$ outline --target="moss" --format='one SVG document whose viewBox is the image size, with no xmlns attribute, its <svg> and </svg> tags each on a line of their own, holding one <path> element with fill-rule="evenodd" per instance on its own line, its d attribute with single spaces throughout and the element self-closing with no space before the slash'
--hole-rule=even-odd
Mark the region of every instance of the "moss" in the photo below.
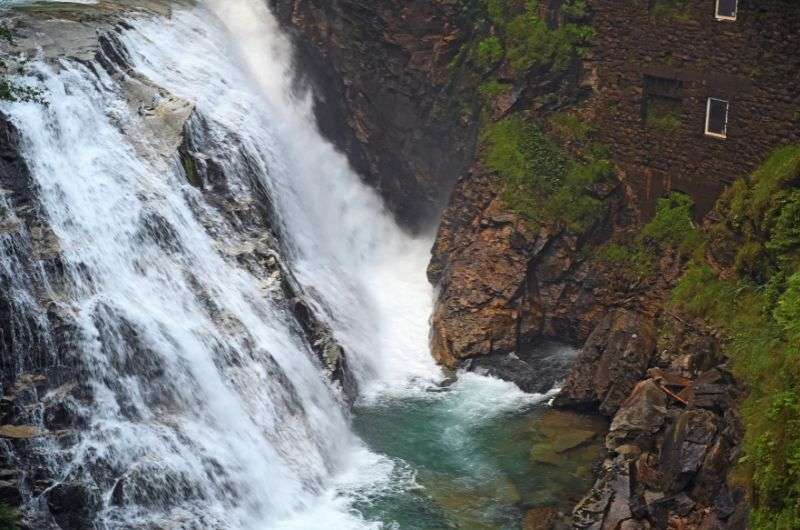
<svg viewBox="0 0 800 530">
<path fill-rule="evenodd" d="M 4 503 L 0 503 L 0 529 L 5 530 L 18 530 L 21 526 L 20 514 L 17 510 Z"/>
<path fill-rule="evenodd" d="M 556 136 L 566 142 L 585 142 L 592 131 L 592 126 L 573 113 L 562 112 L 552 115 L 549 120 L 551 128 Z"/>
<path fill-rule="evenodd" d="M 647 99 L 647 104 L 645 118 L 645 124 L 648 128 L 663 132 L 674 132 L 680 130 L 682 123 L 680 101 L 666 98 L 652 97 Z"/>
<path fill-rule="evenodd" d="M 619 273 L 621 276 L 630 281 L 635 281 L 640 280 L 652 274 L 654 267 L 654 257 L 642 247 L 637 245 L 614 243 L 609 243 L 598 250 L 597 259 Z"/>
<path fill-rule="evenodd" d="M 536 125 L 517 116 L 512 116 L 486 127 L 481 136 L 483 162 L 492 171 L 502 178 L 504 185 L 503 198 L 510 208 L 524 217 L 535 227 L 541 224 L 557 224 L 575 233 L 582 233 L 592 224 L 599 212 L 600 201 L 589 192 L 591 185 L 611 179 L 613 172 L 611 164 L 607 159 L 579 158 L 570 155 L 561 148 Z"/>
<path fill-rule="evenodd" d="M 600 249 L 597 255 L 599 261 L 615 269 L 620 275 L 628 280 L 640 280 L 655 272 L 655 264 L 658 257 L 668 250 L 675 251 L 686 257 L 690 257 L 700 250 L 703 240 L 692 219 L 692 199 L 682 193 L 671 193 L 668 197 L 658 200 L 656 215 L 636 233 L 627 240 L 609 243 Z"/>
<path fill-rule="evenodd" d="M 688 21 L 692 20 L 692 12 L 693 6 L 689 0 L 657 0 L 652 4 L 651 15 L 654 19 L 662 21 L 667 20 Z"/>
<path fill-rule="evenodd" d="M 505 94 L 511 89 L 511 85 L 500 82 L 496 80 L 484 82 L 479 88 L 479 93 L 484 101 L 490 102 L 499 96 Z"/>
</svg>

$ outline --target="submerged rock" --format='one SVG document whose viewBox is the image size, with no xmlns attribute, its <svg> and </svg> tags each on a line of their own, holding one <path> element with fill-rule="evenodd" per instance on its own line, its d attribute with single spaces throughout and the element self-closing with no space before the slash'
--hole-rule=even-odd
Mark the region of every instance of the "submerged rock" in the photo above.
<svg viewBox="0 0 800 530">
<path fill-rule="evenodd" d="M 585 415 L 569 411 L 563 411 L 550 409 L 536 422 L 536 436 L 531 448 L 530 455 L 533 461 L 555 467 L 566 475 L 586 477 L 591 467 L 598 458 L 607 424 L 602 417 Z"/>
<path fill-rule="evenodd" d="M 528 510 L 525 514 L 522 524 L 522 530 L 550 530 L 554 527 L 559 515 L 557 510 L 553 507 L 545 506 L 547 507 L 539 507 Z"/>
</svg>

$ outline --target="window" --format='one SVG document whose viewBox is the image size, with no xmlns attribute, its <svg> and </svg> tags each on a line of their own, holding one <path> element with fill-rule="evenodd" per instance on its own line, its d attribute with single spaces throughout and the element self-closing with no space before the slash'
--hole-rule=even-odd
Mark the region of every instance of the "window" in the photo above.
<svg viewBox="0 0 800 530">
<path fill-rule="evenodd" d="M 729 101 L 717 98 L 709 98 L 707 105 L 707 113 L 705 135 L 721 138 L 726 138 L 727 132 Z"/>
<path fill-rule="evenodd" d="M 683 84 L 680 80 L 651 76 L 644 76 L 644 96 L 642 113 L 643 123 L 647 128 L 662 132 L 674 132 L 680 130 L 682 123 L 682 96 Z"/>
<path fill-rule="evenodd" d="M 716 0 L 716 18 L 719 20 L 736 20 L 737 12 L 737 8 L 738 0 Z"/>
</svg>

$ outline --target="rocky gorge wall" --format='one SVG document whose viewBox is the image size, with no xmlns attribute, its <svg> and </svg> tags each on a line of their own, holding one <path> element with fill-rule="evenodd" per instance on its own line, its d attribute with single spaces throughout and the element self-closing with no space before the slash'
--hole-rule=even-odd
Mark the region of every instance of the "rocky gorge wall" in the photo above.
<svg viewBox="0 0 800 530">
<path fill-rule="evenodd" d="M 553 373 L 541 353 L 544 341 L 558 340 L 582 347 L 553 406 L 603 415 L 612 420 L 596 483 L 568 520 L 575 528 L 745 528 L 748 524 L 747 490 L 730 483 L 727 476 L 738 459 L 743 433 L 736 407 L 744 394 L 731 369 L 722 333 L 706 321 L 672 306 L 670 299 L 692 256 L 692 247 L 668 234 L 695 232 L 690 211 L 679 199 L 664 205 L 664 215 L 644 229 L 638 223 L 635 190 L 622 171 L 589 184 L 562 207 L 567 209 L 587 198 L 593 206 L 591 221 L 577 228 L 555 212 L 546 217 L 531 215 L 509 192 L 509 171 L 493 157 L 492 124 L 508 124 L 517 119 L 538 124 L 570 167 L 592 167 L 610 156 L 591 153 L 616 148 L 600 144 L 613 136 L 606 113 L 598 120 L 597 51 L 574 35 L 583 31 L 591 17 L 580 2 L 541 2 L 504 13 L 500 3 L 471 3 L 474 29 L 465 35 L 458 56 L 479 80 L 469 86 L 479 111 L 473 114 L 478 147 L 464 158 L 469 167 L 460 175 L 441 219 L 427 275 L 438 291 L 432 322 L 431 345 L 435 358 L 446 367 L 482 370 L 514 381 L 528 391 L 546 391 Z M 296 14 L 293 23 L 300 38 L 317 39 L 319 23 L 308 25 Z M 521 19 L 538 40 L 519 45 L 512 40 Z M 336 3 L 334 21 L 361 11 L 353 4 Z M 526 146 L 501 152 L 507 158 L 527 158 Z M 427 91 L 435 95 L 441 85 L 428 81 Z M 514 136 L 503 136 L 504 146 L 517 144 Z M 377 2 L 369 10 L 383 10 L 389 3 Z M 367 150 L 384 149 L 377 144 L 364 144 Z M 298 14 L 309 4 L 295 2 Z M 538 167 L 535 152 L 528 167 Z"/>
<path fill-rule="evenodd" d="M 448 0 L 399 2 L 300 0 L 270 0 L 270 5 L 278 17 L 295 36 L 301 84 L 309 83 L 314 87 L 315 109 L 321 130 L 341 150 L 347 154 L 352 165 L 371 185 L 380 191 L 388 206 L 405 226 L 413 230 L 425 230 L 434 225 L 455 181 L 468 164 L 473 150 L 476 122 L 466 119 L 473 112 L 474 102 L 457 100 L 458 74 L 452 62 L 461 45 L 471 31 L 471 23 L 460 1 Z"/>
</svg>

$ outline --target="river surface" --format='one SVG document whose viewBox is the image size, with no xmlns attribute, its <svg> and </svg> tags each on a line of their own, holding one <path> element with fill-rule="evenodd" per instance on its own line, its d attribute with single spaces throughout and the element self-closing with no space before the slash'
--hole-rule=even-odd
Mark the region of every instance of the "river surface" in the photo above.
<svg viewBox="0 0 800 530">
<path fill-rule="evenodd" d="M 0 107 L 19 129 L 44 216 L 57 237 L 68 288 L 63 293 L 43 276 L 22 277 L 16 270 L 13 241 L 4 236 L 4 262 L 14 289 L 16 310 L 44 323 L 31 286 L 50 292 L 55 305 L 73 320 L 83 371 L 95 398 L 82 412 L 91 420 L 71 448 L 41 442 L 54 476 L 91 485 L 102 501 L 92 523 L 98 528 L 242 529 L 360 529 L 519 528 L 526 509 L 539 505 L 566 506 L 586 485 L 586 477 L 533 460 L 530 453 L 547 396 L 525 395 L 512 384 L 468 373 L 449 387 L 428 353 L 428 324 L 433 294 L 424 274 L 432 239 L 406 235 L 336 150 L 316 131 L 309 96 L 294 92 L 291 46 L 262 0 L 209 0 L 173 5 L 171 18 L 136 18 L 119 31 L 119 45 L 129 70 L 117 76 L 86 62 L 30 60 L 15 82 L 41 90 L 49 104 L 1 102 Z M 158 138 L 148 121 L 174 96 L 193 107 L 186 129 L 203 155 L 225 174 L 225 193 L 245 205 L 253 203 L 252 188 L 265 189 L 272 202 L 271 222 L 280 239 L 278 252 L 346 352 L 361 393 L 352 412 L 324 372 L 270 280 L 241 263 L 259 237 L 228 212 L 221 212 L 203 191 L 191 185 L 172 145 Z M 130 105 L 131 79 L 163 89 L 148 105 Z M 27 513 L 40 509 L 34 499 L 28 499 Z"/>
</svg>

